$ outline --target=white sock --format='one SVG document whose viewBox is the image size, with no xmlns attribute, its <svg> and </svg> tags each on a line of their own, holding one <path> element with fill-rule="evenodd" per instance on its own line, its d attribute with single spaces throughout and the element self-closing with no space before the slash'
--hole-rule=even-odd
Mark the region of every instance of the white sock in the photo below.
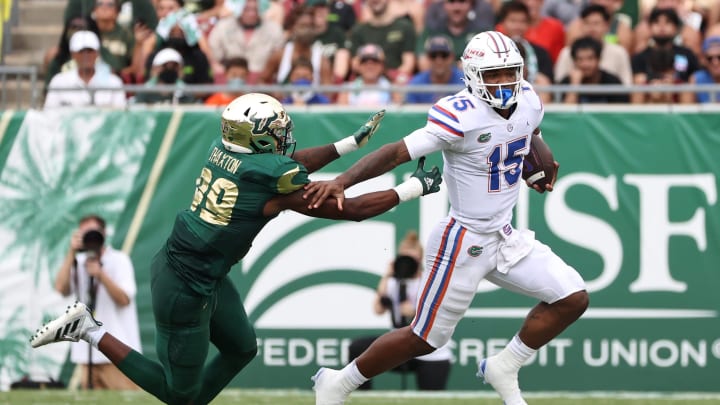
<svg viewBox="0 0 720 405">
<path fill-rule="evenodd" d="M 94 347 L 98 349 L 98 345 L 103 336 L 108 332 L 102 327 L 97 328 L 99 329 L 92 330 L 85 333 L 84 339 Z"/>
<path fill-rule="evenodd" d="M 537 352 L 537 350 L 531 348 L 524 344 L 518 335 L 515 335 L 502 352 L 506 352 L 507 356 L 503 356 L 509 360 L 515 365 L 519 368 L 528 361 L 531 356 Z"/>
<path fill-rule="evenodd" d="M 341 381 L 343 388 L 350 392 L 356 389 L 365 382 L 369 379 L 362 375 L 358 368 L 355 360 L 354 360 L 344 367 L 341 371 Z"/>
</svg>

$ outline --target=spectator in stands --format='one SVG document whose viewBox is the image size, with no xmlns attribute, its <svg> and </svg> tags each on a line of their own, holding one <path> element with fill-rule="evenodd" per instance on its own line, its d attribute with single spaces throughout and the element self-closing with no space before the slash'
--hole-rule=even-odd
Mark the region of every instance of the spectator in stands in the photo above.
<svg viewBox="0 0 720 405">
<path fill-rule="evenodd" d="M 472 8 L 468 14 L 468 18 L 470 26 L 467 30 L 478 33 L 492 28 L 495 23 L 495 14 L 493 6 L 488 0 L 471 0 Z M 424 30 L 434 32 L 444 30 L 447 23 L 447 15 L 445 2 L 449 0 L 429 0 L 425 16 Z M 459 48 L 455 45 L 456 49 L 465 49 L 465 43 Z"/>
<path fill-rule="evenodd" d="M 690 83 L 701 85 L 716 85 L 720 84 L 720 36 L 712 36 L 705 39 L 702 47 L 703 55 L 705 62 L 705 69 L 697 71 L 691 76 Z M 716 93 L 700 92 L 695 94 L 697 103 L 716 103 L 720 102 L 720 94 Z"/>
<path fill-rule="evenodd" d="M 603 43 L 597 39 L 589 36 L 580 38 L 573 43 L 570 51 L 573 63 L 573 67 L 570 71 L 568 75 L 563 77 L 559 84 L 569 84 L 578 86 L 585 85 L 622 84 L 618 77 L 602 69 L 600 60 L 603 47 Z M 572 91 L 564 93 L 564 103 L 569 104 L 600 103 L 629 103 L 629 96 L 626 94 L 607 94 L 585 93 Z"/>
<path fill-rule="evenodd" d="M 388 8 L 387 12 L 395 19 L 404 19 L 411 23 L 416 33 L 422 32 L 424 26 L 425 10 L 425 0 L 392 0 L 388 2 Z M 359 6 L 358 21 L 362 22 L 366 21 L 371 17 L 373 13 L 366 0 L 361 0 Z M 352 0 L 344 0 L 352 3 L 354 8 L 358 1 Z"/>
<path fill-rule="evenodd" d="M 347 104 L 357 106 L 370 106 L 374 107 L 385 106 L 392 102 L 393 96 L 390 90 L 391 82 L 382 74 L 385 70 L 385 56 L 381 46 L 374 44 L 366 44 L 359 48 L 356 57 L 358 61 L 356 70 L 357 76 L 354 80 L 346 84 L 349 90 L 338 95 L 337 104 Z M 369 86 L 373 86 L 380 87 L 380 89 L 364 89 Z"/>
<path fill-rule="evenodd" d="M 144 86 L 147 88 L 152 88 L 158 85 L 175 85 L 176 89 L 169 91 L 143 92 L 138 93 L 135 97 L 135 103 L 142 104 L 169 103 L 174 105 L 192 103 L 197 101 L 192 95 L 186 94 L 183 90 L 185 83 L 183 80 L 183 59 L 179 52 L 171 48 L 165 48 L 160 51 L 154 56 L 152 64 L 151 76 Z"/>
<path fill-rule="evenodd" d="M 199 27 L 205 36 L 211 31 L 217 21 L 222 18 L 232 15 L 232 8 L 233 2 L 222 0 L 185 0 L 183 8 L 192 14 L 194 14 L 198 22 Z"/>
<path fill-rule="evenodd" d="M 630 16 L 619 11 L 623 4 L 624 0 L 590 0 L 588 5 L 598 5 L 605 8 L 610 17 L 608 30 L 603 39 L 605 43 L 617 44 L 623 47 L 630 57 L 634 52 L 633 44 L 634 40 L 634 35 L 632 25 L 632 20 Z M 577 38 L 588 35 L 583 27 L 584 23 L 579 16 L 567 26 L 566 35 L 566 46 L 570 46 Z"/>
<path fill-rule="evenodd" d="M 424 47 L 428 38 L 443 35 L 452 41 L 454 49 L 464 49 L 468 41 L 479 32 L 492 29 L 492 25 L 478 30 L 469 17 L 475 0 L 443 0 L 442 3 L 446 18 L 440 29 L 427 29 L 420 34 L 417 43 L 415 52 L 418 56 L 418 69 L 424 71 L 430 68 L 431 63 L 424 52 Z"/>
<path fill-rule="evenodd" d="M 386 59 L 384 63 L 387 70 L 385 73 L 390 80 L 397 84 L 406 84 L 414 73 L 416 60 L 415 55 L 416 35 L 413 25 L 406 18 L 398 18 L 389 12 L 388 5 L 389 0 L 366 0 L 370 11 L 370 15 L 367 20 L 354 26 L 349 35 L 349 48 L 353 54 L 359 55 L 359 49 L 366 44 L 376 44 L 381 46 Z M 359 66 L 360 59 L 356 56 L 352 62 L 354 70 L 366 69 Z"/>
<path fill-rule="evenodd" d="M 197 43 L 191 45 L 186 38 L 185 33 L 179 25 L 175 25 L 169 32 L 166 40 L 162 42 L 162 46 L 161 50 L 169 48 L 176 50 L 183 58 L 183 81 L 187 84 L 210 84 L 214 82 L 210 64 L 205 53 L 201 49 Z M 146 71 L 150 71 L 153 66 L 146 66 Z M 156 55 L 152 54 L 150 60 Z M 204 98 L 201 94 L 196 96 Z M 225 71 L 223 66 L 222 71 Z"/>
<path fill-rule="evenodd" d="M 440 92 L 430 93 L 411 92 L 406 95 L 405 102 L 409 104 L 425 103 L 426 104 L 433 104 L 441 98 L 455 93 L 464 86 L 463 74 L 462 70 L 458 69 L 455 62 L 456 58 L 452 43 L 445 36 L 435 36 L 427 39 L 424 48 L 425 56 L 430 62 L 430 68 L 417 74 L 410 80 L 409 85 L 457 85 L 457 89 Z"/>
<path fill-rule="evenodd" d="M 679 78 L 674 66 L 675 62 L 675 57 L 672 50 L 660 48 L 650 50 L 647 54 L 647 65 L 648 69 L 647 80 L 644 84 L 651 86 L 664 86 L 666 87 L 678 84 L 688 83 Z M 683 92 L 681 93 L 670 91 L 666 89 L 660 89 L 647 93 L 634 93 L 631 97 L 633 103 L 660 103 L 665 104 L 694 103 L 694 94 L 690 92 Z"/>
<path fill-rule="evenodd" d="M 317 31 L 312 7 L 311 8 L 300 5 L 294 8 L 288 16 L 285 27 L 291 37 L 284 47 L 276 49 L 270 56 L 261 75 L 261 82 L 271 84 L 283 84 L 289 82 L 290 71 L 295 62 L 300 59 L 311 61 L 314 73 L 311 79 L 312 84 L 331 84 L 332 78 L 332 70 L 329 59 L 324 55 L 322 43 L 316 41 Z M 283 97 L 275 97 L 281 99 Z"/>
<path fill-rule="evenodd" d="M 652 42 L 646 49 L 632 57 L 633 80 L 636 85 L 657 84 L 671 84 L 688 83 L 690 77 L 699 67 L 699 63 L 693 52 L 688 48 L 674 44 L 673 40 L 679 32 L 681 22 L 676 12 L 672 9 L 662 9 L 654 8 L 648 19 Z M 661 102 L 666 99 L 677 102 L 692 102 L 694 95 L 686 93 L 680 94 L 668 93 L 661 97 L 654 93 L 634 93 L 631 97 L 632 103 Z"/>
<path fill-rule="evenodd" d="M 129 78 L 133 77 L 141 59 L 141 45 L 135 50 L 136 43 L 134 33 L 125 27 L 118 24 L 117 20 L 120 10 L 119 0 L 96 0 L 93 12 L 93 16 L 97 24 L 100 33 L 101 47 L 105 50 L 103 59 L 109 64 L 113 72 L 128 82 L 134 81 Z M 143 34 L 145 39 L 150 34 L 150 30 L 145 26 Z"/>
<path fill-rule="evenodd" d="M 57 73 L 67 71 L 76 67 L 75 62 L 72 58 L 69 46 L 70 39 L 75 32 L 86 30 L 94 33 L 99 37 L 99 32 L 96 22 L 89 16 L 80 16 L 78 15 L 65 23 L 58 45 L 47 50 L 44 60 L 45 72 L 45 89 L 47 92 L 47 87 L 50 81 Z M 97 67 L 102 70 L 111 68 L 102 60 L 102 49 L 101 54 L 96 62 L 102 66 Z"/>
<path fill-rule="evenodd" d="M 678 31 L 673 40 L 676 45 L 680 45 L 692 50 L 698 58 L 702 55 L 701 48 L 702 37 L 701 30 L 702 16 L 698 13 L 693 11 L 687 7 L 684 0 L 657 0 L 654 7 L 650 12 L 650 16 L 654 9 L 662 9 L 673 10 L 677 15 L 680 22 Z M 635 39 L 634 46 L 635 52 L 640 52 L 647 47 L 652 36 L 648 19 L 643 19 L 636 25 L 634 33 Z"/>
<path fill-rule="evenodd" d="M 153 52 L 168 46 L 174 47 L 182 54 L 183 50 L 173 45 L 173 41 L 180 46 L 184 46 L 179 42 L 179 37 L 183 38 L 188 47 L 197 47 L 201 50 L 208 62 L 213 76 L 220 78 L 224 73 L 224 68 L 219 61 L 226 58 L 221 55 L 215 56 L 207 40 L 199 26 L 196 17 L 183 8 L 183 0 L 157 0 L 156 7 L 159 20 L 155 35 L 144 47 L 143 54 L 150 58 Z M 206 72 L 199 72 L 198 74 L 204 76 Z M 204 83 L 203 80 L 196 83 Z"/>
<path fill-rule="evenodd" d="M 540 46 L 547 50 L 553 63 L 557 60 L 559 53 L 565 44 L 565 34 L 563 24 L 557 19 L 541 15 L 544 0 L 520 0 L 527 6 L 530 16 L 529 27 L 524 37 L 530 42 Z"/>
<path fill-rule="evenodd" d="M 214 55 L 221 60 L 239 57 L 243 57 L 248 60 L 250 70 L 249 83 L 255 83 L 265 68 L 268 60 L 273 51 L 283 46 L 285 42 L 282 27 L 271 21 L 264 21 L 260 16 L 262 12 L 257 0 L 247 0 L 238 17 L 233 16 L 224 18 L 217 23 L 211 32 L 209 38 L 210 46 Z"/>
<path fill-rule="evenodd" d="M 126 106 L 126 97 L 122 87 L 122 80 L 107 69 L 99 70 L 96 61 L 98 57 L 100 46 L 99 37 L 91 31 L 76 31 L 70 39 L 69 48 L 72 58 L 75 62 L 76 67 L 56 75 L 50 81 L 44 107 L 49 108 L 70 106 L 74 107 L 89 106 L 122 107 Z M 119 90 L 102 90 L 92 91 L 93 88 L 116 88 Z M 77 90 L 59 90 L 68 88 L 77 88 Z"/>
<path fill-rule="evenodd" d="M 298 106 L 303 106 L 317 104 L 330 104 L 330 99 L 323 94 L 315 92 L 311 87 L 315 76 L 313 63 L 309 60 L 304 58 L 298 58 L 293 62 L 293 66 L 289 75 L 289 84 L 295 86 L 300 86 L 307 87 L 307 90 L 298 90 L 294 91 L 289 95 L 283 99 L 282 103 L 288 105 L 290 104 Z"/>
<path fill-rule="evenodd" d="M 503 4 L 500 9 L 498 15 L 498 30 L 502 32 L 515 41 L 524 58 L 524 66 L 527 70 L 526 80 L 534 85 L 545 86 L 552 84 L 553 78 L 552 60 L 547 50 L 527 39 L 526 34 L 529 27 L 530 15 L 529 10 L 525 4 L 519 1 L 510 1 Z M 551 94 L 544 92 L 538 92 L 543 102 L 551 102 Z"/>
<path fill-rule="evenodd" d="M 314 22 L 317 33 L 316 40 L 322 44 L 324 56 L 328 58 L 332 66 L 333 78 L 333 83 L 339 84 L 345 81 L 348 77 L 350 70 L 350 60 L 351 55 L 345 44 L 346 40 L 345 31 L 337 24 L 331 24 L 329 18 L 331 17 L 330 8 L 326 0 L 306 0 L 305 4 L 313 9 Z M 345 5 L 346 9 L 353 10 L 349 6 Z M 345 4 L 342 0 L 336 4 Z"/>
<path fill-rule="evenodd" d="M 330 0 L 325 0 L 330 10 L 328 16 L 328 21 L 329 25 L 341 29 L 346 36 L 355 24 L 356 24 L 358 12 L 361 6 L 362 1 Z"/>
<path fill-rule="evenodd" d="M 607 34 L 605 34 L 605 42 L 622 46 L 627 51 L 628 55 L 634 55 L 633 47 L 635 44 L 635 33 L 633 30 L 633 17 L 622 12 L 625 0 L 590 0 L 590 4 L 596 4 L 604 7 L 610 14 L 610 28 Z M 632 5 L 625 11 L 629 13 L 637 12 L 637 4 L 634 8 Z M 583 35 L 579 30 L 577 34 L 571 33 L 569 37 L 573 39 Z M 566 40 L 566 43 L 571 43 Z"/>
<path fill-rule="evenodd" d="M 581 11 L 582 30 L 585 35 L 594 38 L 602 44 L 602 50 L 600 58 L 600 68 L 607 72 L 612 74 L 620 79 L 623 84 L 628 85 L 632 85 L 632 68 L 630 62 L 630 58 L 625 48 L 617 44 L 604 42 L 604 39 L 608 31 L 610 22 L 610 16 L 606 8 L 596 4 L 590 4 Z M 569 75 L 574 66 L 573 59 L 570 54 L 571 47 L 566 46 L 561 52 L 555 65 L 555 77 L 559 79 Z"/>
<path fill-rule="evenodd" d="M 545 0 L 541 12 L 541 14 L 558 20 L 566 27 L 579 16 L 582 7 L 584 2 L 583 1 L 567 0 Z"/>
<path fill-rule="evenodd" d="M 218 92 L 213 94 L 204 101 L 205 105 L 221 107 L 227 105 L 236 98 L 244 94 L 242 90 L 243 86 L 247 83 L 247 79 L 249 74 L 248 63 L 245 58 L 234 58 L 225 62 L 226 87 L 224 91 Z"/>
<path fill-rule="evenodd" d="M 128 15 L 127 24 L 128 28 L 138 23 L 143 25 L 152 30 L 156 28 L 158 21 L 157 15 L 153 5 L 153 1 L 149 0 L 120 0 L 121 13 L 123 16 Z M 91 16 L 96 0 L 68 0 L 64 15 L 64 20 L 66 23 L 76 16 Z"/>
</svg>

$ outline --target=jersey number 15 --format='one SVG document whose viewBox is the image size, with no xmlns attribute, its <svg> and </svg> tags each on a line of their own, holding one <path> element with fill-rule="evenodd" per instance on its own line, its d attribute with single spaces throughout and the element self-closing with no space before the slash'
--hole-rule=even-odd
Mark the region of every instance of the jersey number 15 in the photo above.
<svg viewBox="0 0 720 405">
<path fill-rule="evenodd" d="M 527 136 L 522 137 L 511 141 L 505 144 L 499 144 L 494 147 L 487 158 L 490 174 L 488 188 L 489 192 L 499 192 L 501 189 L 501 172 L 509 187 L 513 187 L 518 181 L 521 175 L 521 166 L 523 159 L 523 152 L 526 148 Z"/>
</svg>

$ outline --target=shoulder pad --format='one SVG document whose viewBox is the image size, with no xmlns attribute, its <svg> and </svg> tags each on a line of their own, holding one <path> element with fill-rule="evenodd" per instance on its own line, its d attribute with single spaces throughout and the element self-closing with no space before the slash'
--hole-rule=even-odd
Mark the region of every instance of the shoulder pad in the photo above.
<svg viewBox="0 0 720 405">
<path fill-rule="evenodd" d="M 464 129 L 461 117 L 463 112 L 474 107 L 472 100 L 464 96 L 450 96 L 441 99 L 431 107 L 428 113 L 428 123 L 440 128 L 445 132 L 460 138 L 464 137 Z"/>
<path fill-rule="evenodd" d="M 281 194 L 288 194 L 300 189 L 309 182 L 307 171 L 303 165 L 289 158 L 282 156 L 280 158 L 279 164 L 275 169 L 273 173 L 276 191 Z"/>
<path fill-rule="evenodd" d="M 524 80 L 520 84 L 520 88 L 519 95 L 531 108 L 535 110 L 539 110 L 543 109 L 542 101 L 530 83 Z"/>
</svg>

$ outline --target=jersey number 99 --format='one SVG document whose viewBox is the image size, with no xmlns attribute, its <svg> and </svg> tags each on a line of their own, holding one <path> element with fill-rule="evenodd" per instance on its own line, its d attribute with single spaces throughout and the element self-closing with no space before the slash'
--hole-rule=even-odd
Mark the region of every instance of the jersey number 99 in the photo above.
<svg viewBox="0 0 720 405">
<path fill-rule="evenodd" d="M 238 186 L 230 180 L 220 177 L 212 180 L 212 172 L 207 168 L 203 168 L 200 176 L 196 181 L 196 188 L 190 210 L 196 212 L 199 208 L 199 217 L 205 221 L 212 224 L 224 226 L 228 225 L 230 221 L 233 208 L 238 197 Z"/>
</svg>

